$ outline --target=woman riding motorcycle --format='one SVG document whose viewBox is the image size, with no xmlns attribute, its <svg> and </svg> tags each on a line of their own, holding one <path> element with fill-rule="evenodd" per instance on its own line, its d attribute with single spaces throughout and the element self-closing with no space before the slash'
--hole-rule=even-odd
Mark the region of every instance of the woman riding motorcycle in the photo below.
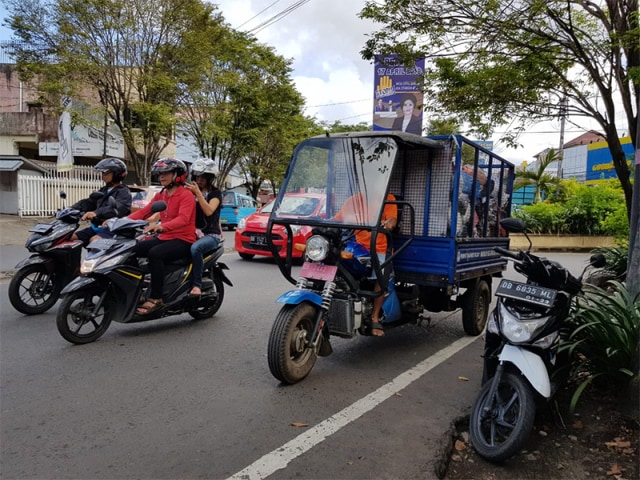
<svg viewBox="0 0 640 480">
<path fill-rule="evenodd" d="M 196 241 L 195 224 L 195 203 L 192 193 L 184 187 L 187 175 L 186 165 L 182 161 L 172 158 L 159 159 L 152 167 L 151 175 L 159 174 L 159 181 L 163 189 L 155 195 L 145 207 L 131 214 L 127 217 L 134 220 L 145 219 L 151 215 L 151 205 L 157 201 L 164 201 L 168 207 L 160 213 L 160 223 L 151 224 L 144 229 L 145 233 L 155 233 L 159 234 L 149 239 L 139 241 L 135 248 L 135 254 L 139 257 L 147 257 L 149 261 L 149 269 L 151 278 L 149 294 L 147 300 L 135 311 L 139 315 L 147 315 L 162 307 L 165 269 L 165 262 L 190 256 L 191 244 Z"/>
</svg>

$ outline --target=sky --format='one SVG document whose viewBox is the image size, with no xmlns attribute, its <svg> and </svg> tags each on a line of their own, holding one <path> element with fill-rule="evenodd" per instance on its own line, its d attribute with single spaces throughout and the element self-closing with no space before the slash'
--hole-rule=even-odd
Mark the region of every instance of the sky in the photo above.
<svg viewBox="0 0 640 480">
<path fill-rule="evenodd" d="M 227 22 L 235 29 L 250 32 L 262 43 L 273 47 L 279 55 L 292 60 L 293 72 L 292 76 L 297 89 L 306 99 L 305 114 L 330 123 L 337 121 L 346 124 L 371 123 L 374 86 L 374 71 L 372 63 L 362 59 L 360 53 L 370 33 L 381 26 L 357 17 L 365 4 L 365 0 L 210 0 L 216 4 Z M 556 120 L 538 124 L 520 137 L 521 148 L 515 149 L 507 148 L 500 140 L 500 128 L 490 140 L 494 141 L 494 152 L 518 165 L 524 160 L 531 161 L 536 154 L 547 148 L 558 148 L 560 141 L 560 120 Z M 568 141 L 591 129 L 599 129 L 593 122 L 571 118 L 571 122 L 578 122 L 577 126 L 570 122 L 565 125 L 564 142 Z M 10 30 L 0 26 L 0 40 L 9 40 Z M 0 18 L 4 18 L 7 12 L 0 6 Z M 428 110 L 424 115 L 428 118 Z"/>
</svg>

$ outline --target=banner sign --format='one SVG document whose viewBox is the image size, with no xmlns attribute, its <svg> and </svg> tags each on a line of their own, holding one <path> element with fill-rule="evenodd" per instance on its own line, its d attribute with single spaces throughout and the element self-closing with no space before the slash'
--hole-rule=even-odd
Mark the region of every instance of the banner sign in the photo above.
<svg viewBox="0 0 640 480">
<path fill-rule="evenodd" d="M 71 123 L 71 117 L 69 111 L 64 111 L 59 120 L 58 130 L 59 148 L 57 159 L 57 170 L 60 172 L 64 172 L 73 170 L 73 157 L 72 146 Z"/>
<path fill-rule="evenodd" d="M 424 73 L 424 59 L 419 59 L 411 66 L 404 66 L 395 64 L 398 55 L 390 55 L 386 56 L 377 56 L 375 62 L 373 120 L 373 131 L 382 131 L 397 130 L 422 135 L 423 109 L 423 93 L 420 87 L 421 78 Z"/>
</svg>

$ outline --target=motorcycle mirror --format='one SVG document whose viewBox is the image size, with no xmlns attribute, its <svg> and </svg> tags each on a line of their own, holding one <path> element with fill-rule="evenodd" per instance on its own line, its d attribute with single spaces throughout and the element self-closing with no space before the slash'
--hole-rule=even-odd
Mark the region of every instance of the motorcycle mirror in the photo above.
<svg viewBox="0 0 640 480">
<path fill-rule="evenodd" d="M 62 200 L 63 198 L 63 200 L 67 198 L 66 192 L 62 190 L 60 190 L 59 195 Z"/>
<path fill-rule="evenodd" d="M 605 266 L 606 264 L 606 259 L 604 255 L 602 254 L 595 254 L 590 257 L 590 259 L 589 263 L 592 267 L 597 268 L 601 268 Z"/>
<path fill-rule="evenodd" d="M 516 218 L 510 217 L 504 219 L 500 221 L 500 225 L 509 233 L 520 233 L 524 234 L 529 243 L 528 251 L 532 246 L 531 240 L 527 234 L 526 229 L 526 224 L 523 220 Z"/>
<path fill-rule="evenodd" d="M 103 192 L 95 191 L 90 194 L 89 198 L 93 200 L 98 200 L 105 196 Z"/>
<path fill-rule="evenodd" d="M 155 213 L 157 213 L 166 210 L 167 206 L 166 202 L 162 201 L 155 201 L 151 206 L 151 211 Z"/>
<path fill-rule="evenodd" d="M 507 232 L 512 233 L 524 233 L 526 229 L 526 223 L 520 219 L 511 217 L 500 220 L 500 224 Z"/>
</svg>

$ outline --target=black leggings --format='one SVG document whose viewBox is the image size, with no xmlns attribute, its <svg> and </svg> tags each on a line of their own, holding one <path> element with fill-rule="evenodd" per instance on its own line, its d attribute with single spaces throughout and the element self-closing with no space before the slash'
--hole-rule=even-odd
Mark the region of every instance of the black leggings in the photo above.
<svg viewBox="0 0 640 480">
<path fill-rule="evenodd" d="M 148 298 L 157 299 L 161 299 L 164 286 L 165 266 L 165 262 L 183 258 L 190 258 L 190 251 L 191 243 L 180 239 L 166 240 L 161 240 L 157 237 L 138 242 L 134 250 L 135 254 L 139 257 L 147 257 L 149 261 L 149 269 L 151 276 L 151 290 Z"/>
</svg>

